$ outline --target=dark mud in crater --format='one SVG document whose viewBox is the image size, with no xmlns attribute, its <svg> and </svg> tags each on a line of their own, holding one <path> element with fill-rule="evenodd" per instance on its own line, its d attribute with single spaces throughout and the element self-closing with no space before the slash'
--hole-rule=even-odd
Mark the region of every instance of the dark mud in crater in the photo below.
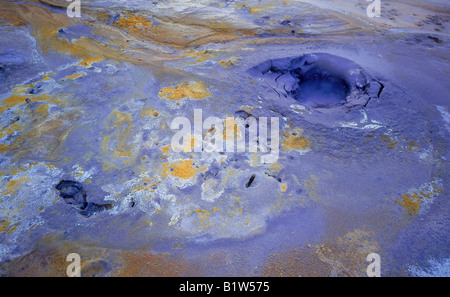
<svg viewBox="0 0 450 297">
<path fill-rule="evenodd" d="M 270 60 L 250 69 L 248 73 L 257 78 L 281 96 L 294 99 L 303 105 L 316 109 L 326 109 L 340 107 L 344 106 L 348 108 L 361 105 L 366 105 L 372 97 L 378 97 L 382 86 L 379 82 L 374 79 L 362 68 L 352 61 L 344 58 L 324 53 L 318 53 L 314 54 L 307 54 L 297 57 L 292 57 Z"/>
<path fill-rule="evenodd" d="M 349 89 L 343 80 L 329 75 L 325 76 L 320 73 L 318 74 L 299 82 L 298 88 L 290 92 L 295 99 L 301 103 L 315 108 L 322 107 L 331 107 L 345 104 Z"/>
<path fill-rule="evenodd" d="M 102 211 L 111 209 L 114 206 L 111 204 L 99 204 L 91 202 L 87 202 L 87 195 L 81 183 L 74 181 L 66 180 L 62 180 L 55 187 L 59 192 L 61 198 L 63 198 L 66 203 L 72 205 L 77 209 L 78 209 L 80 214 L 86 217 L 90 217 Z"/>
</svg>

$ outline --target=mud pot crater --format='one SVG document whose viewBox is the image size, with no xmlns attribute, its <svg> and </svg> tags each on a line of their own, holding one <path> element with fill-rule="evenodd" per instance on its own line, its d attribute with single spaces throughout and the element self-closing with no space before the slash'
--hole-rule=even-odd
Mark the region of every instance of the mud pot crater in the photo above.
<svg viewBox="0 0 450 297">
<path fill-rule="evenodd" d="M 358 106 L 365 106 L 373 98 L 378 98 L 384 86 L 377 80 L 369 75 L 364 69 L 354 62 L 345 58 L 325 53 L 315 53 L 313 54 L 305 54 L 300 56 L 283 58 L 266 61 L 250 69 L 249 72 L 252 76 L 259 79 L 263 86 L 273 90 L 281 97 L 295 100 L 299 104 L 303 105 L 311 110 L 316 110 L 323 111 L 348 109 Z"/>
</svg>

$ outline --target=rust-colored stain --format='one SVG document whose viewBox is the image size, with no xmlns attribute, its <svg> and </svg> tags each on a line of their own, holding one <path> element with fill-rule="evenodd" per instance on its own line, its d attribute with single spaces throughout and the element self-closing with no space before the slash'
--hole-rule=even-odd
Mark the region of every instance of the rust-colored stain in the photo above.
<svg viewBox="0 0 450 297">
<path fill-rule="evenodd" d="M 230 58 L 218 61 L 218 64 L 225 68 L 230 68 L 238 64 L 239 59 L 234 57 L 230 57 Z"/>
<path fill-rule="evenodd" d="M 195 264 L 185 260 L 183 258 L 163 253 L 157 254 L 144 251 L 127 251 L 119 254 L 119 260 L 118 260 L 120 267 L 114 276 L 123 277 L 171 277 L 194 276 L 198 275 L 198 272 L 195 267 Z"/>
<path fill-rule="evenodd" d="M 202 231 L 212 226 L 213 224 L 211 221 L 211 214 L 209 211 L 201 209 L 196 209 L 197 215 L 197 217 L 199 221 L 199 230 Z"/>
<path fill-rule="evenodd" d="M 119 17 L 118 21 L 114 23 L 114 26 L 119 27 L 117 28 L 123 29 L 129 33 L 138 31 L 140 32 L 145 30 L 152 25 L 151 21 L 145 17 L 134 13 L 127 13 Z"/>
<path fill-rule="evenodd" d="M 186 82 L 178 86 L 172 87 L 166 87 L 161 89 L 159 93 L 159 97 L 174 101 L 178 101 L 179 100 L 188 98 L 197 100 L 212 96 L 210 92 L 208 91 L 205 83 L 196 81 Z"/>
<path fill-rule="evenodd" d="M 5 196 L 10 194 L 18 188 L 22 183 L 26 182 L 29 178 L 27 177 L 21 177 L 18 179 L 12 180 L 7 183 L 6 186 L 6 190 L 3 190 L 1 194 Z"/>
<path fill-rule="evenodd" d="M 249 8 L 248 12 L 253 14 L 257 14 L 261 12 L 261 9 L 255 8 Z"/>
<path fill-rule="evenodd" d="M 321 261 L 313 248 L 302 248 L 298 249 L 293 249 L 270 255 L 267 260 L 261 273 L 262 277 L 297 277 L 301 276 L 306 277 L 321 277 L 328 276 L 331 271 L 331 266 L 328 264 Z"/>
<path fill-rule="evenodd" d="M 100 62 L 104 59 L 101 58 L 89 57 L 84 59 L 76 65 L 81 66 L 82 66 L 87 68 L 92 66 L 92 64 Z"/>
<path fill-rule="evenodd" d="M 308 244 L 304 247 L 293 249 L 270 255 L 262 271 L 262 276 L 294 277 L 303 276 L 311 277 L 342 276 L 348 276 L 359 277 L 366 276 L 366 258 L 368 254 L 379 251 L 379 245 L 373 241 L 373 233 L 360 230 L 355 230 L 328 242 L 324 242 L 317 245 L 312 245 Z"/>
<path fill-rule="evenodd" d="M 112 26 L 125 32 L 135 39 L 161 45 L 168 45 L 175 48 L 192 50 L 196 46 L 214 43 L 221 43 L 228 42 L 256 35 L 255 30 L 242 28 L 234 24 L 223 21 L 218 23 L 216 19 L 208 17 L 202 18 L 197 15 L 193 16 L 186 14 L 178 18 L 164 16 L 160 16 L 156 18 L 158 24 L 154 24 L 145 13 L 130 12 L 124 11 L 116 22 L 112 23 Z M 107 22 L 111 15 L 106 12 L 94 11 L 85 12 L 101 22 Z"/>
<path fill-rule="evenodd" d="M 103 258 L 107 253 L 104 249 L 65 240 L 61 240 L 59 233 L 46 236 L 37 242 L 31 251 L 25 255 L 0 264 L 0 269 L 7 273 L 7 275 L 18 277 L 67 277 L 67 266 L 72 262 L 67 262 L 67 256 L 72 253 L 78 253 L 81 257 L 81 265 L 82 277 L 85 268 L 91 263 Z"/>
<path fill-rule="evenodd" d="M 161 147 L 161 150 L 164 155 L 165 155 L 169 152 L 170 148 L 170 145 L 166 145 L 166 146 Z"/>
<path fill-rule="evenodd" d="M 411 216 L 416 216 L 419 212 L 423 203 L 424 202 L 433 198 L 443 192 L 439 179 L 433 179 L 430 183 L 426 183 L 422 185 L 419 189 L 414 189 L 407 192 L 401 195 L 401 199 L 394 199 L 397 203 L 401 205 Z"/>
<path fill-rule="evenodd" d="M 187 54 L 186 57 L 195 57 L 197 62 L 202 62 L 216 58 L 218 54 L 213 51 L 207 50 L 203 50 L 205 51 L 192 51 Z"/>
<path fill-rule="evenodd" d="M 311 141 L 304 135 L 303 134 L 303 129 L 299 128 L 297 128 L 290 131 L 284 131 L 283 134 L 283 138 L 282 147 L 283 151 L 299 150 L 303 150 L 308 149 L 311 147 Z"/>
<path fill-rule="evenodd" d="M 31 102 L 41 102 L 56 103 L 60 103 L 62 99 L 56 98 L 58 97 L 51 96 L 46 93 L 34 94 L 28 94 L 27 91 L 35 85 L 33 84 L 24 86 L 20 85 L 15 87 L 12 95 L 5 99 L 0 103 L 0 114 L 5 113 L 3 112 L 9 108 L 15 107 L 21 105 L 26 105 L 27 99 Z"/>
<path fill-rule="evenodd" d="M 146 119 L 144 118 L 151 116 L 155 118 L 156 118 L 160 115 L 158 111 L 154 108 L 148 108 L 146 107 L 142 109 L 140 115 L 142 119 Z"/>
<path fill-rule="evenodd" d="M 10 228 L 10 224 L 11 224 L 9 220 L 7 218 L 0 221 L 0 233 L 7 232 Z"/>
<path fill-rule="evenodd" d="M 407 210 L 410 214 L 414 216 L 419 212 L 422 201 L 421 203 L 422 198 L 417 194 L 407 195 L 409 194 L 402 194 L 402 199 L 395 199 L 396 203 L 397 202 Z"/>
<path fill-rule="evenodd" d="M 41 50 L 47 54 L 53 51 L 72 54 L 76 57 L 95 62 L 108 58 L 116 59 L 118 61 L 125 61 L 142 64 L 143 60 L 140 58 L 133 57 L 133 54 L 127 53 L 115 47 L 120 41 L 126 44 L 126 38 L 114 27 L 105 26 L 96 24 L 90 24 L 96 30 L 96 34 L 105 37 L 105 40 L 115 40 L 112 44 L 107 43 L 105 44 L 91 38 L 83 36 L 71 43 L 66 39 L 59 36 L 58 31 L 76 24 L 84 24 L 89 25 L 89 23 L 77 18 L 70 18 L 66 14 L 58 13 L 54 13 L 48 8 L 40 6 L 15 3 L 8 3 L 8 5 L 2 8 L 2 17 L 20 25 L 29 25 L 32 30 L 32 34 L 36 39 Z M 84 13 L 88 14 L 92 14 L 95 19 L 102 14 L 95 11 L 91 12 L 85 7 Z M 155 60 L 150 57 L 155 56 L 153 51 L 148 51 L 151 52 L 147 60 Z M 81 66 L 90 67 L 91 62 L 84 64 L 80 64 Z"/>
<path fill-rule="evenodd" d="M 75 73 L 71 75 L 65 77 L 65 79 L 69 79 L 74 80 L 78 78 L 82 77 L 86 75 L 86 73 L 82 73 L 84 72 L 80 73 Z"/>
<path fill-rule="evenodd" d="M 408 142 L 408 146 L 407 149 L 408 151 L 412 151 L 420 149 L 420 147 L 416 141 L 414 140 L 410 140 L 412 141 Z"/>
<path fill-rule="evenodd" d="M 81 276 L 109 276 L 118 277 L 159 276 L 163 277 L 196 276 L 198 272 L 194 263 L 183 258 L 166 253 L 154 253 L 141 250 L 123 250 L 119 251 L 97 247 L 93 245 L 82 244 L 75 242 L 61 240 L 60 235 L 55 234 L 47 236 L 40 240 L 28 254 L 5 263 L 0 263 L 0 268 L 9 275 L 19 277 L 63 277 L 67 276 L 67 267 L 72 263 L 67 261 L 67 256 L 72 253 L 76 253 L 80 255 L 81 259 Z"/>
<path fill-rule="evenodd" d="M 163 174 L 166 176 L 171 176 L 186 180 L 190 179 L 196 176 L 200 170 L 195 167 L 192 160 L 182 160 L 177 162 L 167 163 L 163 164 Z"/>
<path fill-rule="evenodd" d="M 380 141 L 384 143 L 386 143 L 386 147 L 388 150 L 392 150 L 393 149 L 398 145 L 398 141 L 392 139 L 385 135 L 381 135 L 380 137 Z"/>
</svg>

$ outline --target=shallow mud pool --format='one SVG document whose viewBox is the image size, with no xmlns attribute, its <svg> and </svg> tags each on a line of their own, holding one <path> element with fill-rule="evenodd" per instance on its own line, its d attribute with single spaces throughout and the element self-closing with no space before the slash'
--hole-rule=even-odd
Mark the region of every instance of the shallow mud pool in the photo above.
<svg viewBox="0 0 450 297">
<path fill-rule="evenodd" d="M 370 1 L 270 1 L 167 0 L 163 1 L 81 0 L 81 17 L 67 15 L 68 1 L 48 0 L 0 1 L 0 276 L 66 276 L 67 256 L 73 252 L 81 256 L 81 276 L 367 276 L 368 254 L 377 253 L 381 260 L 381 276 L 450 276 L 449 188 L 450 90 L 449 34 L 450 8 L 448 1 L 381 1 L 381 16 L 372 18 L 365 13 Z M 209 150 L 207 146 L 248 138 L 253 127 L 248 119 L 253 119 L 258 128 L 255 150 L 220 150 Z M 173 141 L 180 129 L 172 123 L 179 117 L 192 124 L 182 142 Z M 246 125 L 226 126 L 229 119 L 245 119 Z M 195 125 L 214 118 L 216 125 Z M 260 129 L 267 119 L 267 133 Z"/>
</svg>

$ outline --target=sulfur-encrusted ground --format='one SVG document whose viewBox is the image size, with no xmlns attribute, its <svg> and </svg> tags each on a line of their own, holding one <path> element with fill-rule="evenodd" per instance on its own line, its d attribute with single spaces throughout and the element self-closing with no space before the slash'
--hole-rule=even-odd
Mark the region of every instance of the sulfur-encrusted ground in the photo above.
<svg viewBox="0 0 450 297">
<path fill-rule="evenodd" d="M 0 275 L 65 276 L 68 253 L 80 254 L 83 276 L 366 276 L 367 254 L 380 254 L 382 276 L 449 276 L 449 140 L 450 136 L 449 31 L 450 7 L 446 1 L 381 1 L 381 18 L 369 18 L 366 14 L 367 1 L 270 1 L 166 0 L 162 1 L 81 0 L 81 18 L 71 18 L 66 14 L 67 1 L 48 0 L 0 1 Z M 203 119 L 212 116 L 224 120 L 229 117 L 279 118 L 280 134 L 279 157 L 273 162 L 264 162 L 264 152 L 196 152 L 182 146 L 179 153 L 170 145 L 175 131 L 169 128 L 175 117 L 186 117 L 194 122 L 194 110 L 202 110 Z M 230 131 L 238 138 L 246 132 Z"/>
</svg>

